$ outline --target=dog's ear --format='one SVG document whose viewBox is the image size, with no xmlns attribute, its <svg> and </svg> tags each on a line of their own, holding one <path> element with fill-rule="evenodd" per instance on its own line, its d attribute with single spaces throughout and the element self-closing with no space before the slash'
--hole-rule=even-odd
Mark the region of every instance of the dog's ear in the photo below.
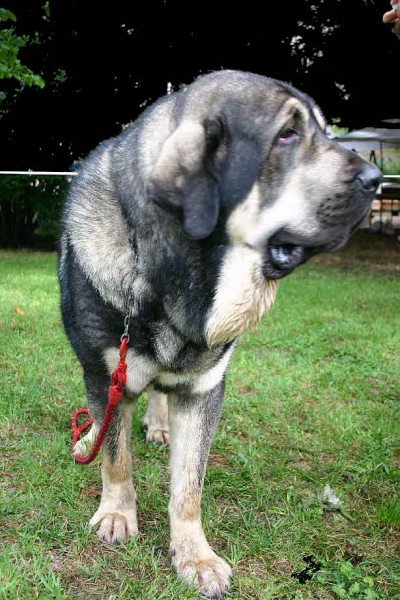
<svg viewBox="0 0 400 600">
<path fill-rule="evenodd" d="M 203 123 L 183 122 L 165 142 L 152 172 L 148 186 L 149 196 L 161 207 L 181 220 L 186 233 L 193 239 L 203 239 L 209 236 L 216 226 L 219 214 L 220 202 L 218 184 L 215 174 L 214 163 L 215 155 L 223 137 L 223 124 L 218 118 L 206 119 Z"/>
</svg>

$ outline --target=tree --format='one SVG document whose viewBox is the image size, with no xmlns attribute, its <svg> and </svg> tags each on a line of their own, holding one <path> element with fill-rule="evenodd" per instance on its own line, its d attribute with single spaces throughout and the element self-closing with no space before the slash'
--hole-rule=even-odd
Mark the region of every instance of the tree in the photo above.
<svg viewBox="0 0 400 600">
<path fill-rule="evenodd" d="M 53 248 L 58 235 L 62 203 L 65 196 L 70 177 L 61 177 L 9 176 L 0 176 L 0 247 L 9 247 L 13 248 L 38 245 Z"/>
<path fill-rule="evenodd" d="M 18 56 L 21 49 L 31 43 L 39 43 L 37 38 L 32 40 L 26 35 L 21 36 L 16 34 L 14 26 L 9 28 L 0 30 L 0 79 L 14 79 L 18 81 L 22 88 L 26 86 L 36 86 L 43 88 L 45 83 L 41 76 L 33 73 L 27 66 L 22 64 Z M 16 22 L 16 15 L 11 11 L 0 7 L 0 21 L 4 23 L 8 21 Z M 0 101 L 5 99 L 6 95 L 4 91 L 0 91 Z"/>
<path fill-rule="evenodd" d="M 363 0 L 300 0 L 291 6 L 279 1 L 273 3 L 248 0 L 243 3 L 217 3 L 213 0 L 193 0 L 189 3 L 178 0 L 148 0 L 144 2 L 117 2 L 100 7 L 99 3 L 75 0 L 50 1 L 51 16 L 43 19 L 43 0 L 8 0 L 9 7 L 17 14 L 16 35 L 40 40 L 40 44 L 27 44 L 20 48 L 21 61 L 46 81 L 45 88 L 27 87 L 19 94 L 10 93 L 2 104 L 8 111 L 0 123 L 0 137 L 4 151 L 3 168 L 67 169 L 75 159 L 84 156 L 103 139 L 118 134 L 123 124 L 133 121 L 147 104 L 166 92 L 169 82 L 175 90 L 183 83 L 189 83 L 199 74 L 224 67 L 248 70 L 289 81 L 316 98 L 328 119 L 339 118 L 345 126 L 354 127 L 378 124 L 380 119 L 397 117 L 393 96 L 400 43 L 382 21 L 382 4 Z"/>
<path fill-rule="evenodd" d="M 147 0 L 143 2 L 117 2 L 102 5 L 92 0 L 51 0 L 43 6 L 44 0 L 7 0 L 8 8 L 0 13 L 7 27 L 0 34 L 11 48 L 0 50 L 1 62 L 6 64 L 1 83 L 6 96 L 0 104 L 1 170 L 31 169 L 68 170 L 74 161 L 84 156 L 101 141 L 120 132 L 124 124 L 134 120 L 147 105 L 171 89 L 179 89 L 180 84 L 188 84 L 200 74 L 223 68 L 242 69 L 288 81 L 314 97 L 329 120 L 339 118 L 345 127 L 375 126 L 383 119 L 398 117 L 397 106 L 393 93 L 397 88 L 397 66 L 400 47 L 397 39 L 382 22 L 382 4 L 364 0 L 300 0 L 292 5 L 277 0 L 273 3 L 250 0 L 240 3 L 219 3 L 212 0 Z M 0 220 L 24 224 L 25 231 L 12 238 L 18 245 L 18 235 L 29 240 L 38 223 L 49 223 L 40 200 L 45 198 L 44 191 L 34 201 L 32 185 L 25 184 L 24 193 L 31 198 L 20 218 L 15 204 L 16 193 L 9 187 L 0 190 Z M 46 198 L 51 202 L 53 190 L 47 185 Z"/>
</svg>

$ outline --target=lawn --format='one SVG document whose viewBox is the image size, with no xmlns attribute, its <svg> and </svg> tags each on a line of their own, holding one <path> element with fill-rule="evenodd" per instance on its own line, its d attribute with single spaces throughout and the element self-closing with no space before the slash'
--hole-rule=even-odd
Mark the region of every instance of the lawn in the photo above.
<svg viewBox="0 0 400 600">
<path fill-rule="evenodd" d="M 355 599 L 400 598 L 400 440 L 399 436 L 400 340 L 400 243 L 361 233 L 344 252 L 311 262 L 282 282 L 275 308 L 256 330 L 242 337 L 229 370 L 226 403 L 210 457 L 203 499 L 203 520 L 210 544 L 234 567 L 234 579 L 228 597 L 241 600 L 350 598 Z M 60 323 L 54 253 L 0 252 L 0 599 L 186 599 L 198 597 L 177 582 L 168 557 L 168 449 L 146 446 L 140 421 L 145 409 L 144 398 L 139 401 L 133 428 L 134 481 L 137 487 L 140 535 L 123 547 L 110 548 L 101 543 L 85 524 L 97 508 L 101 489 L 99 461 L 87 466 L 75 465 L 69 454 L 71 412 L 85 403 L 80 367 L 68 345 Z M 342 503 L 338 507 L 324 499 L 323 491 L 328 484 Z"/>
</svg>

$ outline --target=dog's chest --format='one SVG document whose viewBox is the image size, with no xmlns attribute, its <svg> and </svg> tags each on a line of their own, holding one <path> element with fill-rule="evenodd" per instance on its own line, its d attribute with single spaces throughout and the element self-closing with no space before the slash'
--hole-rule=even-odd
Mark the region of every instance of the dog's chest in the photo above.
<svg viewBox="0 0 400 600">
<path fill-rule="evenodd" d="M 175 389 L 185 389 L 196 394 L 204 393 L 214 388 L 222 379 L 233 351 L 234 343 L 227 347 L 221 347 L 211 350 L 206 349 L 202 351 L 189 344 L 178 343 L 172 335 L 170 337 L 156 336 L 154 343 L 154 355 L 146 354 L 140 354 L 133 348 L 129 349 L 126 357 L 127 369 L 127 394 L 133 396 L 138 395 L 150 385 L 154 385 L 166 391 L 171 391 Z M 109 347 L 103 353 L 110 375 L 118 362 L 119 354 L 117 347 Z"/>
<path fill-rule="evenodd" d="M 262 257 L 260 253 L 244 246 L 237 246 L 229 249 L 225 257 L 219 276 L 218 283 L 213 302 L 208 314 L 205 329 L 205 334 L 208 344 L 212 346 L 217 344 L 229 342 L 256 325 L 269 310 L 275 301 L 278 282 L 273 280 L 266 280 L 262 272 Z"/>
</svg>

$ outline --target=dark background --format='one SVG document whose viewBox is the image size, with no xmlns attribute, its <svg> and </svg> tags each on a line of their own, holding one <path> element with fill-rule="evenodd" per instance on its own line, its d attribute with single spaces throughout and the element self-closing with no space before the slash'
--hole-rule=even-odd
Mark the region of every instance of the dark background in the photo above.
<svg viewBox="0 0 400 600">
<path fill-rule="evenodd" d="M 290 3 L 246 0 L 239 3 L 227 2 L 156 0 L 103 3 L 81 0 L 59 0 L 50 2 L 50 18 L 43 18 L 43 0 L 10 0 L 3 5 L 17 14 L 16 31 L 20 34 L 39 35 L 41 43 L 21 49 L 20 60 L 45 79 L 45 89 L 34 88 L 18 91 L 12 80 L 6 82 L 7 99 L 1 103 L 0 135 L 1 143 L 0 170 L 38 169 L 67 170 L 74 160 L 84 156 L 103 139 L 119 133 L 122 125 L 134 120 L 144 106 L 166 92 L 168 81 L 177 89 L 180 84 L 189 83 L 199 74 L 222 68 L 244 69 L 289 81 L 315 98 L 328 119 L 340 118 L 343 125 L 351 127 L 377 126 L 381 120 L 398 116 L 398 94 L 400 43 L 389 26 L 382 23 L 382 14 L 390 8 L 388 0 L 300 0 Z"/>
<path fill-rule="evenodd" d="M 45 80 L 45 88 L 22 88 L 15 79 L 0 81 L 7 98 L 0 102 L 0 170 L 68 170 L 101 141 L 120 132 L 123 126 L 134 120 L 145 106 L 166 93 L 168 84 L 174 89 L 191 82 L 200 74 L 223 68 L 248 70 L 288 81 L 314 97 L 330 122 L 353 128 L 380 125 L 382 120 L 398 116 L 398 82 L 400 43 L 389 26 L 382 23 L 382 15 L 389 7 L 388 0 L 300 0 L 293 3 L 246 0 L 239 3 L 168 0 L 117 0 L 109 4 L 87 0 L 7 0 L 3 6 L 16 14 L 16 23 L 8 21 L 1 25 L 6 28 L 15 27 L 15 33 L 37 41 L 20 49 L 20 61 Z M 70 177 L 4 176 L 0 176 L 0 246 L 54 248 L 58 237 L 61 209 Z"/>
</svg>

